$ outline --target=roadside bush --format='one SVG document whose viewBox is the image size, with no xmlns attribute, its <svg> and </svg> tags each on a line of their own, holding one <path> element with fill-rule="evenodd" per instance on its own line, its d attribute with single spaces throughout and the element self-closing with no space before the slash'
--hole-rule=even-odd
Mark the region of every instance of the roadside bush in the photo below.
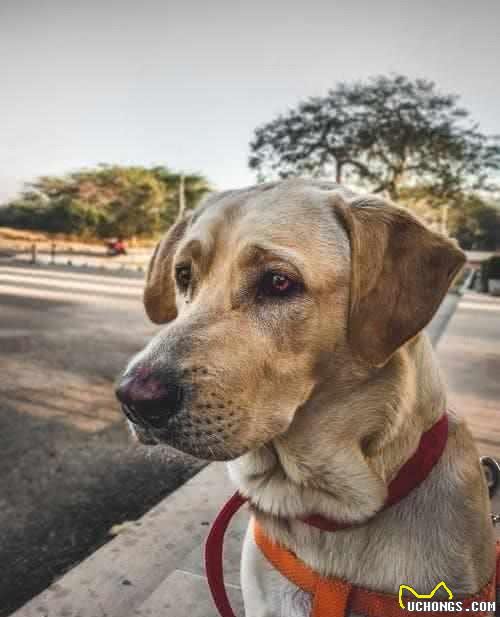
<svg viewBox="0 0 500 617">
<path fill-rule="evenodd" d="M 171 171 L 165 167 L 146 168 L 138 166 L 101 165 L 96 168 L 74 172 L 68 175 L 59 177 L 42 177 L 30 185 L 28 190 L 0 210 L 0 226 L 76 235 L 82 237 L 152 237 L 164 230 L 176 219 L 182 190 L 186 209 L 193 208 L 211 187 L 204 177 L 196 174 L 182 175 Z"/>
<path fill-rule="evenodd" d="M 479 274 L 480 278 L 480 291 L 484 292 L 484 293 L 488 292 L 490 279 L 500 279 L 500 255 L 494 255 L 481 263 L 480 268 Z"/>
<path fill-rule="evenodd" d="M 500 280 L 500 255 L 493 255 L 488 261 L 488 279 L 495 279 Z"/>
<path fill-rule="evenodd" d="M 81 236 L 94 236 L 104 217 L 103 214 L 92 208 L 64 199 L 45 205 L 29 203 L 11 205 L 0 209 L 0 225 L 11 228 L 36 230 L 51 233 L 75 234 Z"/>
</svg>

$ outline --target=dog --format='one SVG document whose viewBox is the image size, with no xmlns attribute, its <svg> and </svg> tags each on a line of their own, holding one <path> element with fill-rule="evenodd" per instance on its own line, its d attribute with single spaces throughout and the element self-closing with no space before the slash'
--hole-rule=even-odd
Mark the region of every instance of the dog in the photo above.
<svg viewBox="0 0 500 617">
<path fill-rule="evenodd" d="M 476 594 L 491 578 L 494 567 L 494 536 L 489 514 L 489 498 L 473 439 L 463 420 L 449 411 L 448 439 L 443 454 L 425 481 L 402 501 L 382 511 L 389 482 L 417 448 L 421 437 L 446 412 L 446 394 L 431 345 L 424 331 L 464 262 L 464 254 L 452 241 L 426 227 L 407 210 L 374 195 L 358 195 L 334 183 L 305 179 L 291 179 L 212 195 L 173 226 L 156 247 L 148 271 L 144 294 L 145 311 L 153 322 L 166 325 L 128 365 L 116 390 L 137 439 L 148 444 L 165 443 L 202 459 L 228 461 L 229 474 L 241 493 L 251 500 L 255 519 L 272 539 L 288 549 L 313 570 L 375 591 L 396 594 L 402 582 L 429 591 L 443 579 L 456 595 Z M 243 546 L 241 572 L 246 617 L 308 617 L 312 599 L 275 570 L 258 549 L 250 523 Z M 323 532 L 298 520 L 313 513 L 354 525 L 339 533 Z"/>
</svg>

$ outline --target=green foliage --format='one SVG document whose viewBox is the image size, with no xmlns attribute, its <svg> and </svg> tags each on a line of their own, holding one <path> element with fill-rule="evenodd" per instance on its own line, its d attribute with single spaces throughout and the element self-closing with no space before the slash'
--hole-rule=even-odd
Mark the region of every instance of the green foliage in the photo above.
<svg viewBox="0 0 500 617">
<path fill-rule="evenodd" d="M 487 261 L 487 265 L 488 279 L 493 279 L 500 280 L 500 255 L 494 255 Z"/>
<path fill-rule="evenodd" d="M 470 121 L 468 112 L 458 105 L 458 96 L 439 93 L 433 82 L 419 79 L 413 81 L 401 75 L 379 76 L 365 82 L 341 83 L 322 97 L 309 98 L 275 119 L 257 128 L 250 146 L 249 166 L 257 171 L 261 180 L 277 175 L 281 177 L 303 174 L 315 176 L 334 176 L 338 182 L 352 182 L 376 192 L 385 192 L 397 200 L 403 187 L 424 184 L 435 196 L 446 197 L 472 189 L 491 188 L 490 176 L 500 169 L 500 144 L 497 138 L 488 138 Z"/>
<path fill-rule="evenodd" d="M 42 177 L 29 186 L 29 190 L 0 210 L 0 225 L 50 232 L 102 237 L 119 236 L 126 238 L 133 236 L 151 236 L 163 230 L 172 223 L 178 212 L 181 174 L 175 173 L 164 167 L 145 168 L 137 166 L 101 165 L 94 169 L 81 170 L 62 177 Z M 184 177 L 184 188 L 186 208 L 193 208 L 210 188 L 206 179 L 199 175 L 191 174 Z"/>
<path fill-rule="evenodd" d="M 500 255 L 494 255 L 488 259 L 483 261 L 480 265 L 480 271 L 479 269 L 480 277 L 480 291 L 487 293 L 489 289 L 489 279 L 500 280 Z"/>
<path fill-rule="evenodd" d="M 457 239 L 461 247 L 466 250 L 481 250 L 490 251 L 500 247 L 500 205 L 476 192 L 456 192 L 448 197 L 436 196 L 431 187 L 420 186 L 401 189 L 400 199 L 413 211 L 434 228 L 441 230 L 445 227 L 448 234 Z"/>
<path fill-rule="evenodd" d="M 500 210 L 496 207 L 489 204 L 476 195 L 473 194 L 454 199 L 450 204 L 450 211 L 448 223 L 449 233 L 458 240 L 461 247 L 467 250 L 496 250 L 500 245 Z"/>
<path fill-rule="evenodd" d="M 179 197 L 182 178 L 184 183 L 184 193 L 186 208 L 188 210 L 195 207 L 210 189 L 206 179 L 202 176 L 194 174 L 182 174 L 174 172 L 163 166 L 158 166 L 151 169 L 151 171 L 155 176 L 164 186 L 166 193 L 169 207 L 163 209 L 161 215 L 164 226 L 169 227 L 174 221 L 178 211 Z"/>
</svg>

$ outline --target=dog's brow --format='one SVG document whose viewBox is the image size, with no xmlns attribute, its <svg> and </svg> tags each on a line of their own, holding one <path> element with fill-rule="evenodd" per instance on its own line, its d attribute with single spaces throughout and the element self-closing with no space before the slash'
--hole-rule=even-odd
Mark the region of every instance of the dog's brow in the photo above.
<svg viewBox="0 0 500 617">
<path fill-rule="evenodd" d="M 257 243 L 252 243 L 244 246 L 240 253 L 238 261 L 243 266 L 272 260 L 286 262 L 299 272 L 303 269 L 303 261 L 295 251 L 287 248 L 269 244 Z"/>
<path fill-rule="evenodd" d="M 190 260 L 197 261 L 201 261 L 204 256 L 205 248 L 199 238 L 193 238 L 188 240 L 184 245 L 180 247 L 177 257 L 177 261 Z"/>
</svg>

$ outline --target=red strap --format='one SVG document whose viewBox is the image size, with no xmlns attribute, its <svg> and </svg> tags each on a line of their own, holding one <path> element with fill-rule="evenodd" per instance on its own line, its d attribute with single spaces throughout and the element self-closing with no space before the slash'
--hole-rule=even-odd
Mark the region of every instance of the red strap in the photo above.
<svg viewBox="0 0 500 617">
<path fill-rule="evenodd" d="M 205 570 L 212 597 L 221 617 L 235 617 L 227 595 L 224 582 L 223 561 L 223 548 L 224 536 L 228 526 L 233 516 L 243 505 L 248 500 L 236 492 L 226 503 L 217 516 L 211 528 L 206 540 L 205 547 Z"/>
<path fill-rule="evenodd" d="M 448 414 L 445 413 L 431 428 L 423 434 L 420 440 L 418 448 L 411 458 L 401 467 L 398 473 L 388 486 L 388 497 L 385 503 L 385 508 L 393 505 L 401 500 L 424 481 L 440 458 L 446 446 L 448 435 Z"/>
<path fill-rule="evenodd" d="M 405 497 L 415 488 L 423 482 L 439 459 L 446 445 L 448 433 L 448 417 L 446 413 L 427 431 L 423 434 L 416 452 L 401 468 L 396 476 L 389 485 L 387 498 L 382 509 L 393 505 Z M 208 582 L 214 602 L 219 612 L 222 617 L 235 617 L 225 590 L 223 568 L 223 546 L 224 536 L 231 519 L 248 499 L 236 492 L 223 507 L 217 516 L 208 535 L 205 546 L 205 566 Z M 355 526 L 351 523 L 342 523 L 327 519 L 321 515 L 312 515 L 302 519 L 304 523 L 326 531 L 334 531 Z"/>
<path fill-rule="evenodd" d="M 424 481 L 440 458 L 446 446 L 448 434 L 448 416 L 446 412 L 428 431 L 422 434 L 417 450 L 413 455 L 400 469 L 395 477 L 388 486 L 388 494 L 381 511 L 399 502 Z M 367 522 L 356 524 L 346 522 L 340 522 L 328 519 L 320 515 L 311 515 L 302 519 L 305 523 L 325 531 L 335 531 L 353 527 Z"/>
</svg>

